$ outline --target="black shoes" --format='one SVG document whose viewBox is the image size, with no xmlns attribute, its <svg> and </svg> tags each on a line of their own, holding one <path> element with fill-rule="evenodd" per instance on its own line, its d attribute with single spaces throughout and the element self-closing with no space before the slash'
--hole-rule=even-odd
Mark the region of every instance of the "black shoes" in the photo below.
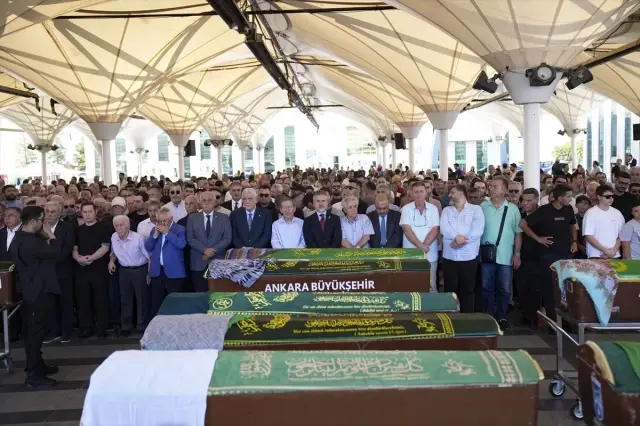
<svg viewBox="0 0 640 426">
<path fill-rule="evenodd" d="M 498 321 L 498 324 L 501 330 L 503 330 L 503 331 L 510 328 L 510 324 L 509 323 L 506 319 L 503 319 Z"/>
<path fill-rule="evenodd" d="M 29 389 L 35 389 L 52 387 L 57 384 L 56 380 L 50 378 L 45 376 L 27 375 L 25 382 L 25 387 Z"/>
</svg>

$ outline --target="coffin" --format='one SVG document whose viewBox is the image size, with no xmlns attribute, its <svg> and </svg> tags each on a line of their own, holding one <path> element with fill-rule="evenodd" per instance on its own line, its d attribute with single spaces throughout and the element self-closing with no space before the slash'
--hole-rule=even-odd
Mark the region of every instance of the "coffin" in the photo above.
<svg viewBox="0 0 640 426">
<path fill-rule="evenodd" d="M 114 353 L 92 374 L 84 405 L 81 424 L 87 426 L 144 424 L 150 426 L 173 424 L 191 426 L 231 424 L 238 426 L 398 426 L 424 426 L 426 415 L 430 426 L 472 425 L 477 426 L 532 426 L 537 420 L 538 384 L 543 375 L 536 362 L 525 351 L 382 351 L 307 351 L 303 352 L 271 351 L 178 351 L 172 352 L 120 351 Z"/>
<path fill-rule="evenodd" d="M 17 285 L 16 274 L 12 262 L 0 262 L 0 305 L 11 305 L 17 303 L 22 300 L 21 293 L 18 292 L 16 286 Z"/>
<path fill-rule="evenodd" d="M 308 260 L 322 261 L 329 260 L 355 260 L 408 259 L 425 259 L 425 254 L 421 249 L 387 248 L 351 249 L 340 248 L 336 249 L 332 248 L 322 249 L 262 249 L 245 248 L 241 249 L 229 249 L 225 254 L 225 259 L 258 259 L 281 260 L 285 261 Z"/>
<path fill-rule="evenodd" d="M 424 259 L 394 260 L 368 260 L 351 259 L 347 260 L 272 260 L 266 261 L 263 274 L 248 288 L 229 279 L 212 277 L 210 268 L 208 282 L 210 291 L 234 292 L 242 291 L 281 292 L 321 291 L 342 292 L 428 292 L 430 288 L 430 263 Z"/>
<path fill-rule="evenodd" d="M 178 315 L 211 313 L 216 314 L 258 313 L 263 314 L 286 313 L 374 313 L 397 312 L 459 312 L 459 303 L 455 293 L 299 293 L 262 293 L 258 292 L 214 293 L 172 293 L 166 296 L 157 315 Z"/>
<path fill-rule="evenodd" d="M 598 342 L 590 341 L 579 348 L 578 357 L 579 388 L 585 422 L 590 426 L 602 425 L 631 426 L 638 425 L 637 415 L 640 411 L 640 343 L 632 342 Z"/>
<path fill-rule="evenodd" d="M 580 262 L 596 262 L 611 265 L 612 274 L 607 279 L 615 280 L 616 290 L 611 309 L 611 315 L 608 322 L 640 322 L 640 300 L 638 296 L 640 292 L 640 261 L 621 260 L 603 260 L 594 259 Z M 556 308 L 567 313 L 570 317 L 579 322 L 596 323 L 602 322 L 597 314 L 592 298 L 583 284 L 578 277 L 572 277 L 571 273 L 564 281 L 565 291 L 564 297 L 561 291 L 558 275 L 557 265 L 553 264 L 552 269 L 554 295 Z"/>
</svg>

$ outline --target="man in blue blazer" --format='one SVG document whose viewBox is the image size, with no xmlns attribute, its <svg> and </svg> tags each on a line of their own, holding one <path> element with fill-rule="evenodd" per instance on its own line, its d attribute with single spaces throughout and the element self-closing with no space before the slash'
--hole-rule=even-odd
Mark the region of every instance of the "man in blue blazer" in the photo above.
<svg viewBox="0 0 640 426">
<path fill-rule="evenodd" d="M 200 193 L 200 200 L 202 211 L 191 214 L 187 222 L 187 241 L 190 248 L 190 265 L 192 281 L 196 292 L 208 292 L 208 283 L 204 275 L 211 259 L 224 259 L 226 249 L 231 245 L 232 237 L 232 231 L 229 217 L 226 214 L 215 212 L 215 194 L 209 191 Z"/>
<path fill-rule="evenodd" d="M 145 248 L 150 253 L 151 259 L 149 273 L 151 280 L 151 310 L 150 317 L 153 318 L 157 313 L 166 295 L 172 292 L 181 292 L 186 276 L 183 251 L 186 245 L 186 231 L 184 227 L 173 222 L 172 211 L 164 207 L 157 212 L 157 219 L 156 226 L 152 229 L 150 238 L 145 241 Z"/>
<path fill-rule="evenodd" d="M 243 207 L 232 212 L 230 216 L 232 231 L 232 244 L 234 248 L 241 248 L 245 247 L 256 248 L 269 248 L 271 239 L 272 227 L 272 219 L 271 212 L 260 206 L 256 206 L 257 202 L 257 194 L 255 188 L 245 188 L 242 193 L 242 197 Z"/>
</svg>

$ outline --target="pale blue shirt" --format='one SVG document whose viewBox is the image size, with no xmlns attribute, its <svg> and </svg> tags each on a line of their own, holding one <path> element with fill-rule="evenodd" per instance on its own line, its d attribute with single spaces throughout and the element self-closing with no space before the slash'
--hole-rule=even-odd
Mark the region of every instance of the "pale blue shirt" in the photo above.
<svg viewBox="0 0 640 426">
<path fill-rule="evenodd" d="M 144 246 L 144 238 L 139 234 L 133 231 L 130 231 L 126 239 L 122 240 L 116 232 L 113 233 L 111 239 L 111 255 L 114 255 L 117 259 L 120 265 L 124 267 L 135 267 L 147 264 L 149 260 L 149 256 Z"/>
<path fill-rule="evenodd" d="M 249 215 L 251 215 L 251 221 L 252 223 L 255 218 L 255 209 L 256 211 L 255 207 L 252 211 L 246 210 L 247 223 L 249 223 Z"/>
<path fill-rule="evenodd" d="M 427 236 L 435 226 L 439 226 L 439 213 L 437 207 L 426 201 L 423 213 L 421 214 L 414 201 L 404 206 L 401 214 L 400 225 L 409 225 L 419 241 L 424 241 Z M 426 255 L 427 260 L 432 263 L 438 261 L 438 238 L 434 238 L 433 242 L 429 245 L 429 250 Z M 405 234 L 403 234 L 403 248 L 416 248 L 416 246 L 409 241 Z"/>
<path fill-rule="evenodd" d="M 283 217 L 281 217 L 272 224 L 272 233 L 271 244 L 274 249 L 285 249 L 304 248 L 306 247 L 303 235 L 303 220 L 294 216 L 290 223 L 287 223 Z"/>
<path fill-rule="evenodd" d="M 364 235 L 372 235 L 375 233 L 370 220 L 365 214 L 358 214 L 353 221 L 349 220 L 346 216 L 340 218 L 342 233 L 342 239 L 347 241 L 352 245 L 356 245 Z M 367 243 L 361 248 L 368 248 L 371 246 Z"/>
<path fill-rule="evenodd" d="M 440 221 L 440 231 L 443 236 L 443 258 L 455 261 L 468 261 L 476 259 L 478 255 L 481 238 L 483 234 L 485 225 L 484 214 L 481 207 L 467 202 L 460 213 L 455 206 L 449 206 L 444 208 Z M 468 242 L 458 249 L 451 248 L 451 244 L 457 235 L 462 235 L 468 238 Z"/>
</svg>

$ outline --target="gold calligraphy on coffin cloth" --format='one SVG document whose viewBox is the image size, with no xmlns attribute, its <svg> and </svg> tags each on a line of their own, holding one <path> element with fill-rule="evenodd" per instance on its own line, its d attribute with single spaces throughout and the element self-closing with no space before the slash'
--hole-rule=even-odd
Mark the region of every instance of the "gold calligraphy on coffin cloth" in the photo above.
<svg viewBox="0 0 640 426">
<path fill-rule="evenodd" d="M 448 338 L 455 337 L 455 330 L 450 317 L 446 314 L 439 313 L 435 314 L 438 321 L 432 321 L 417 313 L 413 313 L 410 321 L 404 320 L 397 321 L 393 314 L 343 314 L 338 316 L 327 314 L 314 314 L 312 319 L 292 322 L 293 316 L 288 314 L 277 314 L 265 323 L 257 320 L 267 318 L 254 315 L 238 321 L 235 325 L 244 336 L 250 336 L 270 330 L 278 330 L 290 325 L 294 327 L 291 331 L 292 336 L 299 333 L 297 327 L 314 332 L 316 336 L 324 333 L 328 336 L 340 333 L 354 333 L 354 336 L 341 336 L 337 338 L 359 338 L 355 333 L 366 332 L 376 333 L 367 337 L 367 339 L 382 339 L 423 338 Z M 267 340 L 259 342 L 265 344 L 282 342 L 284 340 Z M 229 345 L 239 345 L 249 342 L 241 341 L 232 341 Z M 407 330 L 411 324 L 416 330 Z M 398 335 L 398 330 L 405 331 Z M 255 339 L 251 343 L 258 343 Z M 390 333 L 385 335 L 386 330 Z"/>
<path fill-rule="evenodd" d="M 300 261 L 279 261 L 271 259 L 267 261 L 265 268 L 267 272 L 296 272 L 303 274 L 334 272 L 339 272 L 343 273 L 348 272 L 375 271 L 403 271 L 403 266 L 402 260 L 398 259 L 378 260 L 373 259 L 369 260 L 321 260 L 304 262 Z M 290 271 L 297 266 L 299 266 L 299 270 Z"/>
</svg>

